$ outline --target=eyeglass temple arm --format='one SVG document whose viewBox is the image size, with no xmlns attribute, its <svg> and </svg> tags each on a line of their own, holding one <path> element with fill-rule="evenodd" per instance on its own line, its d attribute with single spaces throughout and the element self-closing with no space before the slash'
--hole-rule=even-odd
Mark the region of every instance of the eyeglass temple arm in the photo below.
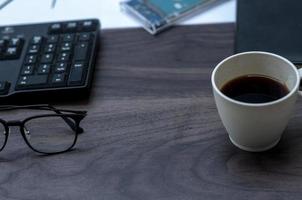
<svg viewBox="0 0 302 200">
<path fill-rule="evenodd" d="M 65 114 L 61 112 L 73 112 L 71 113 L 86 115 L 86 113 L 85 111 L 81 111 L 63 110 L 59 110 L 52 106 L 47 104 L 43 105 L 36 105 L 24 106 L 20 106 L 10 105 L 0 106 L 0 110 L 7 110 L 27 108 L 38 109 L 47 110 L 51 110 L 58 114 Z M 84 132 L 84 129 L 79 126 L 77 127 L 75 123 L 73 121 L 66 117 L 62 116 L 63 120 L 68 124 L 73 131 L 80 133 L 80 134 Z"/>
<path fill-rule="evenodd" d="M 16 105 L 0 105 L 0 110 L 6 110 L 23 109 L 30 109 L 47 110 L 52 110 L 50 111 L 56 110 L 62 112 L 67 112 L 76 114 L 85 115 L 87 114 L 87 111 L 72 110 L 62 109 L 58 109 L 52 106 L 53 105 L 45 104 L 41 104 L 39 105 L 26 105 L 22 106 Z"/>
<path fill-rule="evenodd" d="M 63 120 L 69 125 L 72 130 L 76 132 L 77 130 L 79 134 L 80 132 L 80 134 L 84 132 L 84 129 L 83 128 L 79 126 L 77 127 L 75 123 L 73 121 L 66 117 L 62 116 Z M 55 108 L 51 106 L 49 106 L 51 109 L 52 110 L 58 114 L 62 114 L 64 113 L 60 112 L 60 110 L 58 110 Z"/>
</svg>

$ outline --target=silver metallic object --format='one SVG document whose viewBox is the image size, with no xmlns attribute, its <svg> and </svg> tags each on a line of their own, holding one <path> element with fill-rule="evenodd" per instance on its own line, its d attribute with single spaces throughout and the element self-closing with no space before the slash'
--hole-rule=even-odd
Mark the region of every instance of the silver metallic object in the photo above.
<svg viewBox="0 0 302 200">
<path fill-rule="evenodd" d="M 51 8 L 54 9 L 56 5 L 57 1 L 58 0 L 52 0 Z"/>
<path fill-rule="evenodd" d="M 4 2 L 0 4 L 0 10 L 7 6 L 7 5 L 13 1 L 14 0 L 8 0 L 4 1 Z"/>
</svg>

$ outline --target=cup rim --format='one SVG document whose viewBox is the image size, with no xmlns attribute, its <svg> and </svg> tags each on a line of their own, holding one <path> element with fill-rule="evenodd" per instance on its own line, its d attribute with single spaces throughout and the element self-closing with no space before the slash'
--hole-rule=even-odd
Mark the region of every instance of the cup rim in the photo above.
<svg viewBox="0 0 302 200">
<path fill-rule="evenodd" d="M 262 51 L 247 51 L 249 52 L 244 52 L 233 55 L 226 58 L 219 63 L 215 68 L 212 73 L 211 78 L 212 85 L 215 91 L 221 96 L 225 99 L 235 104 L 251 107 L 257 107 L 268 106 L 272 105 L 277 104 L 287 99 L 295 93 L 298 89 L 300 82 L 300 77 L 298 69 L 294 66 L 294 64 L 287 59 L 283 57 L 276 54 Z M 248 54 L 258 54 L 271 56 L 279 59 L 282 60 L 292 67 L 296 73 L 297 79 L 297 81 L 294 87 L 288 94 L 281 98 L 276 100 L 264 103 L 248 103 L 239 101 L 231 98 L 222 93 L 218 88 L 215 81 L 215 75 L 217 71 L 221 66 L 223 64 L 227 61 L 232 59 L 243 55 L 247 55 Z"/>
</svg>

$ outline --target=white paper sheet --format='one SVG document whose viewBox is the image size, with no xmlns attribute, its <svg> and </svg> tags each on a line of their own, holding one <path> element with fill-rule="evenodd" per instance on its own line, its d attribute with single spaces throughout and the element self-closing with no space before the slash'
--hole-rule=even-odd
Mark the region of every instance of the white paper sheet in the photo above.
<svg viewBox="0 0 302 200">
<path fill-rule="evenodd" d="M 119 0 L 57 0 L 56 7 L 51 9 L 52 0 L 15 0 L 0 11 L 0 25 L 2 25 L 32 23 L 45 22 L 61 20 L 68 20 L 86 18 L 97 18 L 101 20 L 102 26 L 104 28 L 113 28 L 136 27 L 140 26 L 137 22 L 130 18 L 120 11 Z M 230 1 L 220 5 L 203 13 L 185 21 L 180 24 L 195 24 L 212 23 L 235 22 L 235 9 L 236 5 L 235 0 L 230 0 Z"/>
</svg>

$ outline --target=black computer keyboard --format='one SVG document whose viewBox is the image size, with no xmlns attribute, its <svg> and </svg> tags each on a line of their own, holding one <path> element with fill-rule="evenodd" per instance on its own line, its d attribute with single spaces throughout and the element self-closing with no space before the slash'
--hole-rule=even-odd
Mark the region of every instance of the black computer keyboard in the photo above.
<svg viewBox="0 0 302 200">
<path fill-rule="evenodd" d="M 71 95 L 76 96 L 87 94 L 90 88 L 99 44 L 100 24 L 98 20 L 93 19 L 88 20 L 72 21 L 24 25 L 0 27 L 0 100 L 19 97 L 27 98 L 46 97 L 54 97 L 63 98 Z"/>
</svg>

